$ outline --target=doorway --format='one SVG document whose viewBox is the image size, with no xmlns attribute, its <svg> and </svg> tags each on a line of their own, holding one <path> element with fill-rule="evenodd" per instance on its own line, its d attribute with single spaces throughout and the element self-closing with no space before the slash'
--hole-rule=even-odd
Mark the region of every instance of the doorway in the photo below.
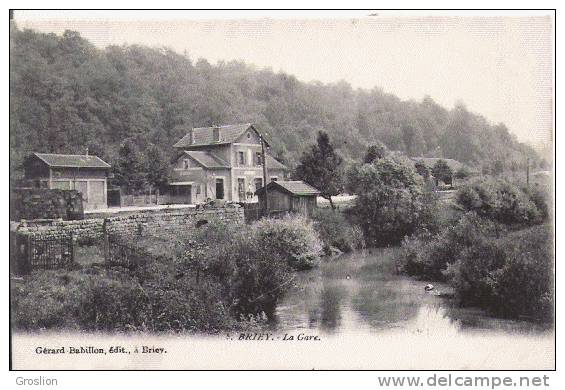
<svg viewBox="0 0 565 390">
<path fill-rule="evenodd" d="M 224 179 L 220 178 L 217 178 L 216 181 L 216 199 L 224 199 Z"/>
<path fill-rule="evenodd" d="M 246 197 L 245 196 L 245 179 L 243 178 L 238 178 L 238 193 L 239 201 L 241 202 L 245 201 Z"/>
</svg>

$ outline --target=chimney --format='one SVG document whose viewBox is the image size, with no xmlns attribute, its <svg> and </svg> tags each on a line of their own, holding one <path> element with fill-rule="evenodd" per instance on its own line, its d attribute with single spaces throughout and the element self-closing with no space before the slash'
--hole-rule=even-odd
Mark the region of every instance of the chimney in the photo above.
<svg viewBox="0 0 565 390">
<path fill-rule="evenodd" d="M 220 140 L 220 127 L 216 125 L 217 126 L 213 126 L 213 141 L 215 142 L 219 142 Z"/>
<path fill-rule="evenodd" d="M 192 127 L 189 131 L 189 144 L 194 144 L 194 132 Z"/>
</svg>

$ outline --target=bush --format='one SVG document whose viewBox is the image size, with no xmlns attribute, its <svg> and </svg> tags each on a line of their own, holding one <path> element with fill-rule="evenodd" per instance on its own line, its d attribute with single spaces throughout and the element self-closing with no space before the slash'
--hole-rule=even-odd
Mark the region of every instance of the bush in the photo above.
<svg viewBox="0 0 565 390">
<path fill-rule="evenodd" d="M 156 256 L 132 270 L 109 270 L 93 267 L 71 271 L 63 270 L 34 272 L 21 284 L 14 284 L 11 293 L 13 326 L 20 329 L 65 328 L 92 330 L 128 330 L 216 332 L 222 330 L 256 327 L 264 322 L 266 315 L 272 314 L 277 301 L 291 284 L 292 274 L 289 264 L 309 264 L 314 263 L 319 251 L 317 237 L 311 224 L 302 218 L 289 218 L 282 220 L 263 220 L 263 228 L 244 225 L 228 225 L 220 223 L 210 223 L 177 242 L 171 242 L 167 256 Z M 151 253 L 160 248 L 163 254 L 163 241 L 150 239 L 143 243 L 144 237 L 137 237 L 140 247 Z"/>
<path fill-rule="evenodd" d="M 551 234 L 547 225 L 541 225 L 509 233 L 502 225 L 473 213 L 468 213 L 454 226 L 438 234 L 425 233 L 418 236 L 409 237 L 404 240 L 397 260 L 401 269 L 408 274 L 435 280 L 447 280 L 454 286 L 457 298 L 462 305 L 481 307 L 495 314 L 514 318 L 522 316 L 547 321 L 552 320 L 553 306 L 553 287 L 552 280 L 553 258 Z"/>
<path fill-rule="evenodd" d="M 311 220 L 301 216 L 296 215 L 294 216 L 286 216 L 281 219 L 273 219 L 265 218 L 258 221 L 252 225 L 253 230 L 259 246 L 268 249 L 270 253 L 280 256 L 287 261 L 290 266 L 298 270 L 310 269 L 318 265 L 322 251 L 322 243 L 315 229 Z"/>
<path fill-rule="evenodd" d="M 524 189 L 525 192 L 538 209 L 541 220 L 545 221 L 549 218 L 550 214 L 549 203 L 550 205 L 550 195 L 549 197 L 550 190 L 541 186 L 537 185 L 533 185 L 528 188 Z"/>
<path fill-rule="evenodd" d="M 518 224 L 529 225 L 540 223 L 547 217 L 547 204 L 544 198 L 538 190 L 525 190 L 505 180 L 481 179 L 468 184 L 460 189 L 457 194 L 457 202 L 465 211 L 473 211 L 482 216 L 508 225 Z"/>
<path fill-rule="evenodd" d="M 500 239 L 488 239 L 479 246 L 471 247 L 462 252 L 458 261 L 449 266 L 446 274 L 455 288 L 456 293 L 462 304 L 480 306 L 496 314 L 514 318 L 523 316 L 538 320 L 551 321 L 553 317 L 553 250 L 551 233 L 548 226 L 543 225 L 512 233 Z"/>
<path fill-rule="evenodd" d="M 455 172 L 455 178 L 462 180 L 467 179 L 470 175 L 471 177 L 471 171 L 467 167 L 463 165 Z"/>
<path fill-rule="evenodd" d="M 471 247 L 481 245 L 486 238 L 499 236 L 503 232 L 503 228 L 494 222 L 480 217 L 474 213 L 467 213 L 455 225 L 447 227 L 437 235 L 425 230 L 420 235 L 408 237 L 403 240 L 402 247 L 399 257 L 399 267 L 409 275 L 438 280 L 446 279 L 443 272 L 450 263 L 454 263 L 458 258 L 461 252 Z"/>
<path fill-rule="evenodd" d="M 342 212 L 326 209 L 316 209 L 311 218 L 315 221 L 314 225 L 323 243 L 324 252 L 327 254 L 331 253 L 331 247 L 334 247 L 343 252 L 350 252 L 356 249 L 361 249 L 365 246 L 363 234 L 359 227 L 350 223 Z"/>
<path fill-rule="evenodd" d="M 435 207 L 434 198 L 426 195 L 423 186 L 423 180 L 415 171 L 406 165 L 387 158 L 377 160 L 371 164 L 366 164 L 351 167 L 348 172 L 348 188 L 352 193 L 357 194 L 356 204 L 352 210 L 358 225 L 362 227 L 366 241 L 369 245 L 380 246 L 395 245 L 401 242 L 404 237 L 412 234 L 425 225 L 433 224 L 433 213 L 429 213 L 427 210 Z M 432 216 L 432 220 L 424 220 Z"/>
</svg>

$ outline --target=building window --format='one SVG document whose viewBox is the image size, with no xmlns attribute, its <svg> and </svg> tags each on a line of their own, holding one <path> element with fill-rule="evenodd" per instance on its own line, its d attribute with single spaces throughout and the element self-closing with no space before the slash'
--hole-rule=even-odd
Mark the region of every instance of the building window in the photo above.
<svg viewBox="0 0 565 390">
<path fill-rule="evenodd" d="M 255 178 L 254 183 L 255 181 L 255 191 L 256 191 L 263 187 L 263 179 L 261 178 Z"/>
<path fill-rule="evenodd" d="M 241 166 L 245 165 L 245 153 L 243 151 L 239 151 L 238 154 L 238 164 Z"/>
<path fill-rule="evenodd" d="M 279 180 L 278 179 L 278 177 L 274 176 L 271 177 L 271 182 Z"/>
<path fill-rule="evenodd" d="M 189 167 L 189 161 L 188 159 L 184 159 L 183 162 L 183 169 L 188 169 Z"/>
<path fill-rule="evenodd" d="M 197 184 L 196 187 L 196 194 L 199 195 L 201 194 L 201 184 Z"/>
<path fill-rule="evenodd" d="M 261 166 L 262 164 L 262 156 L 261 152 L 256 152 L 256 165 Z"/>
</svg>

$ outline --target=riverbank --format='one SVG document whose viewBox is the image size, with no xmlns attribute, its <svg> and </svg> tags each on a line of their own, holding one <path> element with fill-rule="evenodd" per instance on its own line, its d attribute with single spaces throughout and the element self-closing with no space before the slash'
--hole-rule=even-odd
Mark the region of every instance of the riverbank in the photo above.
<svg viewBox="0 0 565 390">
<path fill-rule="evenodd" d="M 480 309 L 460 306 L 453 297 L 454 289 L 446 283 L 415 279 L 397 272 L 395 260 L 401 247 L 370 249 L 349 253 L 323 263 L 319 268 L 300 273 L 292 288 L 279 301 L 271 329 L 282 331 L 315 330 L 325 334 L 335 334 L 359 333 L 370 335 L 393 332 L 403 332 L 409 337 L 416 335 L 456 335 L 460 334 L 475 335 L 544 335 L 551 331 L 551 326 L 528 321 L 495 317 Z M 433 291 L 425 291 L 424 287 L 431 282 L 434 286 Z"/>
<path fill-rule="evenodd" d="M 428 369 L 434 370 L 483 369 L 503 370 L 508 369 L 531 370 L 554 368 L 554 333 L 530 322 L 495 318 L 478 309 L 460 308 L 452 301 L 433 292 L 449 292 L 449 285 L 434 282 L 435 290 L 427 293 L 423 288 L 428 282 L 396 273 L 394 257 L 399 248 L 381 248 L 354 252 L 322 262 L 319 268 L 299 272 L 290 289 L 278 302 L 274 322 L 261 329 L 223 332 L 213 335 L 194 334 L 185 332 L 161 334 L 142 332 L 117 333 L 48 331 L 27 333 L 15 332 L 12 336 L 14 369 L 93 369 L 134 369 L 138 368 L 167 369 Z M 37 347 L 71 346 L 91 346 L 107 350 L 113 346 L 122 346 L 131 353 L 106 354 L 42 355 L 35 352 Z M 133 353 L 136 347 L 162 348 L 166 353 Z M 307 341 L 303 336 L 317 337 Z"/>
</svg>

